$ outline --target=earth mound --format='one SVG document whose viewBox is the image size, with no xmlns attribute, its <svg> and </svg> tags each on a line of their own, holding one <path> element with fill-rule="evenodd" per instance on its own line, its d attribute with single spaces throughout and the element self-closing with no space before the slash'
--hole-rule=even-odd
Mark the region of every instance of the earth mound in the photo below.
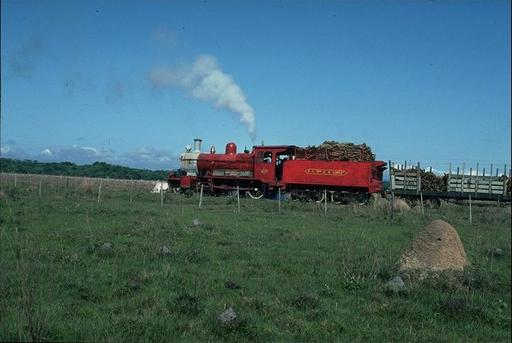
<svg viewBox="0 0 512 343">
<path fill-rule="evenodd" d="M 442 220 L 435 220 L 428 225 L 417 235 L 403 255 L 400 261 L 400 271 L 415 270 L 432 271 L 432 272 L 453 270 L 460 271 L 471 264 L 468 260 L 462 243 L 456 230 L 449 224 Z"/>
</svg>

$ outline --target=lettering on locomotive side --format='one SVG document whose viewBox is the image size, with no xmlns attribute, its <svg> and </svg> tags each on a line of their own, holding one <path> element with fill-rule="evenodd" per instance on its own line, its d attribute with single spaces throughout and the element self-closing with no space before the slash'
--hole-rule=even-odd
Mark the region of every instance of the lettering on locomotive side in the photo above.
<svg viewBox="0 0 512 343">
<path fill-rule="evenodd" d="M 312 168 L 308 168 L 303 171 L 307 174 L 313 175 L 330 176 L 343 176 L 349 173 L 345 170 L 339 169 L 326 169 Z"/>
</svg>

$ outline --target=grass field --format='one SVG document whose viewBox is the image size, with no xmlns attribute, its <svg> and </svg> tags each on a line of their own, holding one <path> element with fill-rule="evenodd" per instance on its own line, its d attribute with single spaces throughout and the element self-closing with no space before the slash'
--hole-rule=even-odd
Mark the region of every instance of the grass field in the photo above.
<svg viewBox="0 0 512 343">
<path fill-rule="evenodd" d="M 370 206 L 329 205 L 327 213 L 312 203 L 285 202 L 279 214 L 276 201 L 243 199 L 239 214 L 235 198 L 205 197 L 202 209 L 198 209 L 196 196 L 167 195 L 161 208 L 159 195 L 138 192 L 129 197 L 128 191 L 104 192 L 100 204 L 94 191 L 75 188 L 46 189 L 39 197 L 36 186 L 4 185 L 0 206 L 0 341 L 98 341 L 127 342 L 192 341 L 265 342 L 270 341 L 345 342 L 509 342 L 511 337 L 511 232 L 510 207 L 473 206 L 473 225 L 469 224 L 467 206 L 444 203 L 440 209 L 427 209 L 424 217 L 415 209 L 390 221 L 387 214 Z M 457 228 L 473 266 L 456 279 L 434 278 L 408 285 L 408 291 L 400 295 L 389 295 L 384 290 L 384 284 L 396 274 L 396 265 L 402 253 L 416 233 L 428 222 L 440 217 Z M 237 328 L 223 328 L 218 323 L 217 316 L 231 306 L 242 320 Z M 163 257 L 159 248 L 166 245 L 172 253 Z M 503 249 L 502 257 L 490 253 L 497 248 Z M 239 287 L 225 287 L 229 279 Z M 191 225 L 196 217 L 201 225 Z"/>
</svg>

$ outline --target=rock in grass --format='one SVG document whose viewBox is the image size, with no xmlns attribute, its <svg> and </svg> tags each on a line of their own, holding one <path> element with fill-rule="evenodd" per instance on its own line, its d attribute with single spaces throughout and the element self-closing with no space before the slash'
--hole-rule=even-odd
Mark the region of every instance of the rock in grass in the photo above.
<svg viewBox="0 0 512 343">
<path fill-rule="evenodd" d="M 400 276 L 396 276 L 385 284 L 385 292 L 391 294 L 398 294 L 405 293 L 407 290 L 405 284 Z"/>
<path fill-rule="evenodd" d="M 241 287 L 233 281 L 231 280 L 227 280 L 225 284 L 225 288 L 230 289 L 238 289 Z"/>
<path fill-rule="evenodd" d="M 141 289 L 141 285 L 139 280 L 135 279 L 132 279 L 128 282 L 128 286 L 131 291 L 137 291 Z"/>
<path fill-rule="evenodd" d="M 237 328 L 240 324 L 240 320 L 237 314 L 233 309 L 234 308 L 228 308 L 227 310 L 221 313 L 218 317 L 218 322 L 221 327 L 228 329 L 233 329 Z"/>
<path fill-rule="evenodd" d="M 503 255 L 503 250 L 499 248 L 497 248 L 492 250 L 491 249 L 490 256 L 496 258 L 501 258 Z"/>
<path fill-rule="evenodd" d="M 164 244 L 161 248 L 160 246 L 159 253 L 160 255 L 165 257 L 173 255 L 172 254 L 171 250 L 166 246 Z"/>
<path fill-rule="evenodd" d="M 199 220 L 200 219 L 195 218 L 194 220 L 193 218 L 192 225 L 194 227 L 199 227 L 201 224 Z"/>
<path fill-rule="evenodd" d="M 112 244 L 108 242 L 105 242 L 101 247 L 101 253 L 105 255 L 109 255 L 112 254 Z"/>
<path fill-rule="evenodd" d="M 308 293 L 302 293 L 294 299 L 293 303 L 297 309 L 313 309 L 318 307 L 319 305 L 319 301 L 318 297 L 314 294 Z"/>
</svg>

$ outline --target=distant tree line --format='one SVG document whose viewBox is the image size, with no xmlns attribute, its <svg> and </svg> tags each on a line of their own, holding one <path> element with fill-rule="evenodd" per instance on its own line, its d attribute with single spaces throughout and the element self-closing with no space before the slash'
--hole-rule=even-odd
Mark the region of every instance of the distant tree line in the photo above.
<svg viewBox="0 0 512 343">
<path fill-rule="evenodd" d="M 162 170 L 152 170 L 131 168 L 117 165 L 113 165 L 103 162 L 97 162 L 87 165 L 79 165 L 69 162 L 60 162 L 56 163 L 52 162 L 41 162 L 30 160 L 20 160 L 5 158 L 0 158 L 0 171 L 8 173 L 42 174 L 53 175 L 77 176 L 88 177 L 96 177 L 122 179 L 147 180 L 157 180 L 166 179 L 168 171 Z"/>
</svg>

